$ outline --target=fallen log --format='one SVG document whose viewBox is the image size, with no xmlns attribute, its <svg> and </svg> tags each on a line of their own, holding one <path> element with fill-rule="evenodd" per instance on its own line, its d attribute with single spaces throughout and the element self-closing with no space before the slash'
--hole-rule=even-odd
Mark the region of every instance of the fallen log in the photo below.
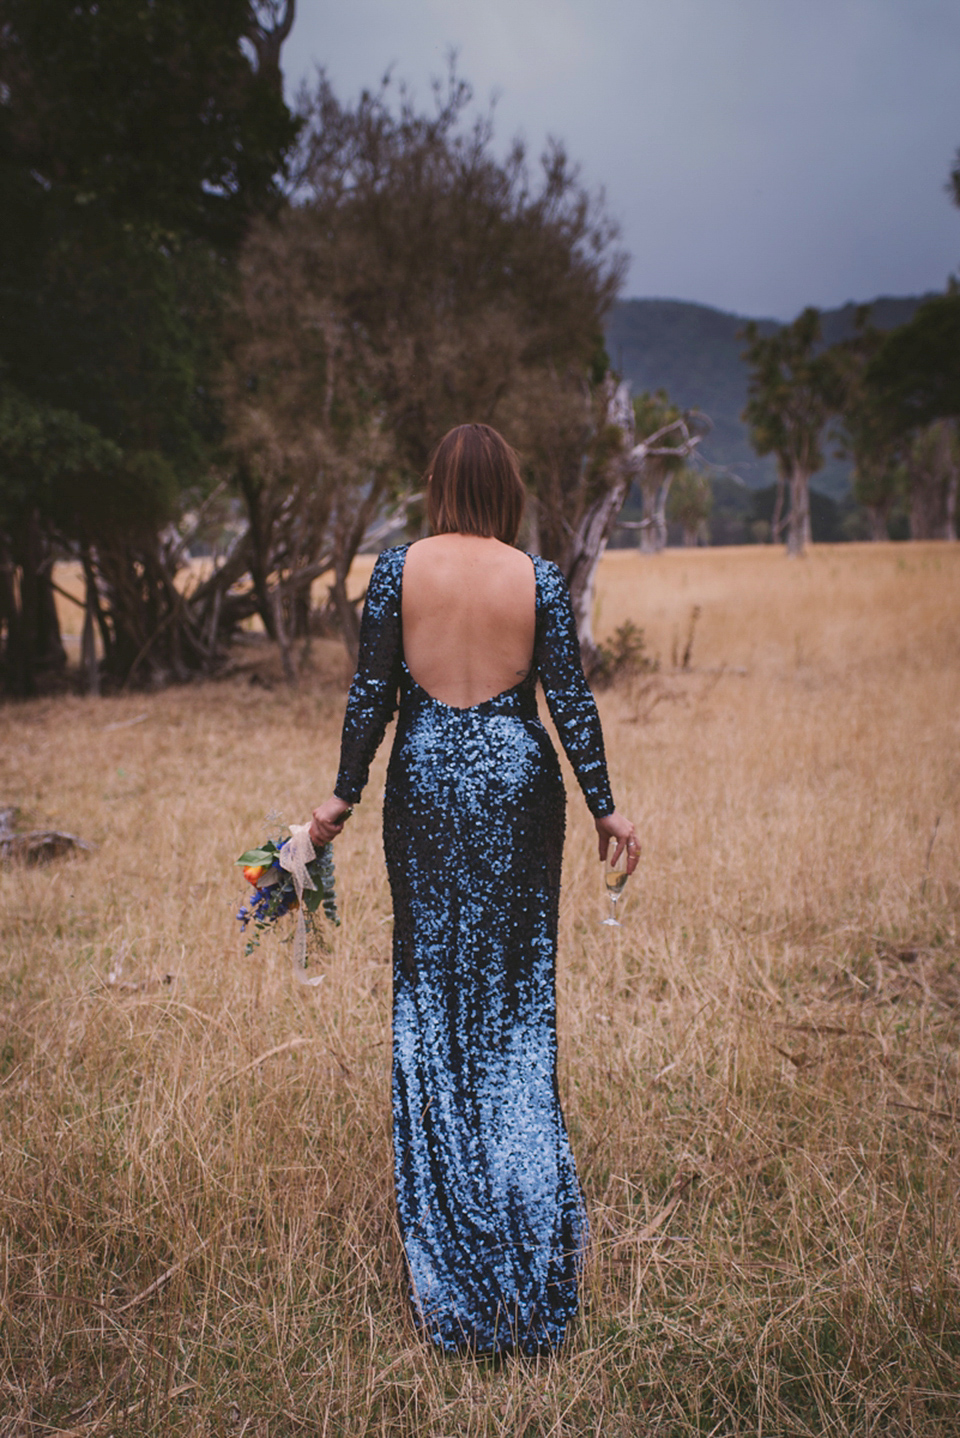
<svg viewBox="0 0 960 1438">
<path fill-rule="evenodd" d="M 13 827 L 17 812 L 15 808 L 0 808 L 0 861 L 16 861 L 31 864 L 47 862 L 78 850 L 92 852 L 95 846 L 75 835 L 53 829 L 42 829 L 18 832 Z"/>
</svg>

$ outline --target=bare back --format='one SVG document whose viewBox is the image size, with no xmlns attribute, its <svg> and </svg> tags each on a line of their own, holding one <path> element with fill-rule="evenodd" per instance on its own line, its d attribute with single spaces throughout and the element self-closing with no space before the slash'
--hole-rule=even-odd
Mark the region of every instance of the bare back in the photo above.
<svg viewBox="0 0 960 1438">
<path fill-rule="evenodd" d="M 469 708 L 515 686 L 529 671 L 533 656 L 536 615 L 536 578 L 529 556 L 495 539 L 463 534 L 441 534 L 417 542 L 408 549 L 404 565 L 402 589 L 403 654 L 412 677 L 430 696 L 454 708 Z"/>
</svg>

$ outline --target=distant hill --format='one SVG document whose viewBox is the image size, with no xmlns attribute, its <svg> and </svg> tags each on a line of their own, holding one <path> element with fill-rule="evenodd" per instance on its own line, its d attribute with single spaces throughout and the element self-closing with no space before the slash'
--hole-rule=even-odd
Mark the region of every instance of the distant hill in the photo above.
<svg viewBox="0 0 960 1438">
<path fill-rule="evenodd" d="M 740 416 L 746 401 L 747 369 L 740 355 L 743 344 L 737 337 L 747 319 L 702 305 L 671 300 L 631 299 L 616 302 L 607 327 L 606 344 L 613 365 L 631 384 L 633 393 L 665 387 L 673 401 L 686 408 L 699 408 L 713 420 L 714 429 L 702 446 L 703 457 L 730 470 L 752 488 L 761 488 L 776 481 L 776 467 L 772 456 L 762 460 L 755 455 Z M 892 328 L 909 320 L 921 302 L 921 297 L 881 298 L 872 303 L 872 320 L 879 328 Z M 828 446 L 828 462 L 812 483 L 821 491 L 839 500 L 850 492 L 849 464 L 831 457 Z M 857 306 L 851 302 L 838 309 L 823 312 L 824 341 L 829 345 L 853 333 Z M 773 333 L 779 326 L 777 320 L 759 319 L 761 333 Z"/>
</svg>

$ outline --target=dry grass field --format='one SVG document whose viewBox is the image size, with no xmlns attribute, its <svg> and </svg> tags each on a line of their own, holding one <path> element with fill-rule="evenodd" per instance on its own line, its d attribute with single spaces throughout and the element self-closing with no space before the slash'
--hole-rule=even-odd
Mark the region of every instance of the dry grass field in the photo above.
<svg viewBox="0 0 960 1438">
<path fill-rule="evenodd" d="M 266 647 L 246 646 L 230 679 L 152 695 L 39 701 L 0 709 L 0 800 L 97 843 L 97 852 L 44 867 L 0 869 L 0 1435 L 30 1435 L 380 1435 L 643 1438 L 647 1435 L 955 1435 L 960 1429 L 960 544 L 817 548 L 799 562 L 770 549 L 608 554 L 600 575 L 597 633 L 633 619 L 662 666 L 600 696 L 616 798 L 639 825 L 645 849 L 619 932 L 601 928 L 604 901 L 588 815 L 571 782 L 559 966 L 562 1094 L 593 1224 L 582 1315 L 558 1357 L 497 1363 L 445 1359 L 422 1347 L 409 1323 L 393 1212 L 389 1118 L 390 911 L 378 831 L 386 745 L 365 799 L 336 848 L 343 918 L 314 991 L 291 983 L 288 948 L 272 937 L 246 959 L 233 916 L 244 886 L 232 859 L 269 829 L 268 811 L 299 821 L 331 787 L 344 699 L 344 665 L 336 646 L 317 643 L 298 692 L 284 691 Z M 681 667 L 694 605 L 700 608 L 688 668 Z"/>
</svg>

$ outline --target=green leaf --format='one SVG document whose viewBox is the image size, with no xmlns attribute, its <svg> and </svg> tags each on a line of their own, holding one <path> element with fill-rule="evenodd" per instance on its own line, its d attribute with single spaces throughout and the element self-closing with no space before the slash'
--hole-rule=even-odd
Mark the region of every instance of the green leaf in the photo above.
<svg viewBox="0 0 960 1438">
<path fill-rule="evenodd" d="M 275 851 L 264 848 L 248 850 L 235 861 L 238 866 L 247 866 L 268 865 L 272 862 Z"/>
</svg>

